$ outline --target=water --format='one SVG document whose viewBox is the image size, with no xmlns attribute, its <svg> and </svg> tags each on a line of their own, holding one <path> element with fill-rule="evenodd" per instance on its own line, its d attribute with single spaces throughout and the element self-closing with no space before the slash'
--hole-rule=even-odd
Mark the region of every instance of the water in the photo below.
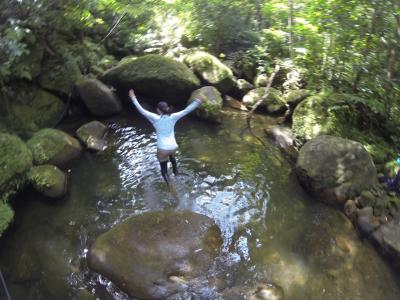
<svg viewBox="0 0 400 300">
<path fill-rule="evenodd" d="M 129 299 L 105 278 L 88 270 L 85 259 L 87 249 L 97 236 L 129 216 L 156 210 L 191 210 L 212 217 L 221 228 L 224 239 L 222 253 L 208 277 L 213 278 L 213 285 L 208 281 L 173 299 L 228 299 L 225 292 L 233 288 L 245 289 L 264 282 L 271 282 L 282 287 L 287 299 L 399 299 L 400 291 L 397 277 L 369 244 L 359 240 L 349 221 L 339 212 L 309 198 L 298 184 L 291 165 L 275 146 L 268 142 L 265 147 L 246 131 L 243 119 L 233 113 L 220 127 L 195 120 L 184 119 L 177 126 L 177 138 L 180 149 L 177 158 L 181 175 L 173 179 L 176 195 L 169 193 L 159 173 L 159 165 L 155 157 L 155 135 L 149 125 L 135 114 L 107 120 L 111 129 L 108 137 L 112 146 L 105 154 L 86 153 L 69 167 L 71 187 L 68 197 L 62 201 L 44 199 L 33 191 L 27 191 L 18 198 L 15 227 L 0 242 L 0 265 L 14 299 Z"/>
</svg>

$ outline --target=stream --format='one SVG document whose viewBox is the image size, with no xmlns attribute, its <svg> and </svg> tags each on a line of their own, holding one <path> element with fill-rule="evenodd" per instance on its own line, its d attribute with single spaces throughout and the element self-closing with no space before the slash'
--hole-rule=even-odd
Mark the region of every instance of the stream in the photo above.
<svg viewBox="0 0 400 300">
<path fill-rule="evenodd" d="M 264 146 L 245 129 L 245 121 L 239 113 L 229 113 L 220 126 L 188 118 L 177 123 L 176 136 L 180 147 L 177 158 L 180 175 L 175 177 L 171 174 L 177 195 L 168 192 L 160 174 L 158 162 L 155 157 L 156 137 L 149 123 L 136 114 L 127 113 L 104 121 L 109 127 L 108 139 L 111 146 L 106 152 L 97 154 L 84 151 L 80 158 L 70 165 L 70 192 L 66 198 L 60 200 L 46 199 L 30 189 L 20 195 L 15 204 L 16 220 L 14 227 L 0 240 L 0 266 L 13 299 L 131 299 L 105 278 L 87 269 L 85 257 L 89 247 L 96 237 L 128 217 L 148 211 L 167 210 L 188 210 L 209 216 L 220 226 L 224 240 L 221 254 L 208 276 L 214 278 L 215 286 L 204 285 L 180 295 L 174 295 L 175 299 L 225 299 L 223 289 L 251 287 L 263 282 L 273 283 L 283 288 L 285 299 L 399 299 L 400 291 L 399 278 L 367 241 L 360 240 L 352 225 L 341 212 L 311 199 L 299 185 L 293 170 L 293 166 L 274 144 L 267 140 Z M 73 132 L 79 124 L 62 124 L 63 129 Z M 269 120 L 259 119 L 254 122 L 260 125 Z"/>
</svg>

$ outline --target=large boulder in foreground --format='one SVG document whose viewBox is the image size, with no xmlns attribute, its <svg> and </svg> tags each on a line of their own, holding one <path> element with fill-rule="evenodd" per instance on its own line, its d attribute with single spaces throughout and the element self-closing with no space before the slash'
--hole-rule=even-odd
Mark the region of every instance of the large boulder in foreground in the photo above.
<svg viewBox="0 0 400 300">
<path fill-rule="evenodd" d="M 92 115 L 97 116 L 107 116 L 115 114 L 121 112 L 122 106 L 120 101 L 113 91 L 100 81 L 96 79 L 90 78 L 85 77 L 78 81 L 76 85 L 79 94 L 85 104 L 89 110 Z"/>
<path fill-rule="evenodd" d="M 45 128 L 35 133 L 30 140 L 26 143 L 32 152 L 35 165 L 50 164 L 60 167 L 64 166 L 69 161 L 79 156 L 80 155 L 81 147 L 79 141 L 68 134 L 60 130 L 48 128 Z"/>
<path fill-rule="evenodd" d="M 211 86 L 205 86 L 193 92 L 190 97 L 190 101 L 196 98 L 202 99 L 203 100 L 201 104 L 194 112 L 196 116 L 202 119 L 211 121 L 216 122 L 221 122 L 221 111 L 223 104 L 223 100 L 219 91 L 215 87 Z"/>
<path fill-rule="evenodd" d="M 343 205 L 346 200 L 359 194 L 364 190 L 374 187 L 377 183 L 377 173 L 371 157 L 362 145 L 357 142 L 337 137 L 323 135 L 309 141 L 300 150 L 296 166 L 296 171 L 299 181 L 306 189 L 323 202 Z"/>
<path fill-rule="evenodd" d="M 56 198 L 61 197 L 65 195 L 67 191 L 67 177 L 65 173 L 61 171 L 58 167 L 50 165 L 40 165 L 32 168 L 29 173 L 28 177 L 31 183 L 36 190 L 46 196 L 52 198 Z"/>
<path fill-rule="evenodd" d="M 19 137 L 10 134 L 0 133 L 0 201 L 8 201 L 11 196 L 21 190 L 25 184 L 26 180 L 26 174 L 32 166 L 32 154 L 24 142 Z"/>
<path fill-rule="evenodd" d="M 235 83 L 233 74 L 230 68 L 225 65 L 217 58 L 206 52 L 202 51 L 194 51 L 184 56 L 184 62 L 206 83 L 215 87 L 223 94 L 231 90 Z"/>
<path fill-rule="evenodd" d="M 174 212 L 150 212 L 137 216 L 131 217 L 104 234 L 98 237 L 88 252 L 88 264 L 91 269 L 105 276 L 120 288 L 131 296 L 143 299 L 164 299 L 170 295 L 185 289 L 190 281 L 203 274 L 212 264 L 219 251 L 222 242 L 220 229 L 211 219 L 205 216 L 191 212 Z"/>
<path fill-rule="evenodd" d="M 155 104 L 159 101 L 166 101 L 170 104 L 175 105 L 180 105 L 184 104 L 191 92 L 197 88 L 200 83 L 198 79 L 186 65 L 170 58 L 159 55 L 149 54 L 136 59 L 131 59 L 123 60 L 115 67 L 107 71 L 101 76 L 101 80 L 107 84 L 114 86 L 122 91 L 120 93 L 127 93 L 128 89 L 134 88 L 137 93 L 146 97 Z"/>
</svg>

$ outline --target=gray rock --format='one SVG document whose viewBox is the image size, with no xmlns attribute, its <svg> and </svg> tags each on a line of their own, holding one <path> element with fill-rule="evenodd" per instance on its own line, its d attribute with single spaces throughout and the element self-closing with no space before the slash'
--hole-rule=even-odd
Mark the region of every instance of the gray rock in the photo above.
<svg viewBox="0 0 400 300">
<path fill-rule="evenodd" d="M 374 219 L 372 207 L 365 207 L 361 209 L 360 209 L 357 214 L 357 225 L 360 230 L 365 234 L 369 234 L 379 226 L 379 222 L 378 221 Z"/>
<path fill-rule="evenodd" d="M 364 190 L 370 189 L 377 185 L 377 176 L 375 167 L 369 154 L 360 143 L 342 138 L 323 135 L 311 140 L 304 145 L 300 150 L 296 166 L 296 172 L 299 180 L 303 187 L 320 200 L 327 203 L 343 205 L 347 199 L 350 199 L 358 195 Z"/>
<path fill-rule="evenodd" d="M 93 121 L 83 125 L 76 131 L 76 135 L 81 142 L 89 149 L 97 151 L 104 151 L 107 147 L 107 142 L 103 138 L 108 129 L 107 126 L 98 121 Z"/>
<path fill-rule="evenodd" d="M 383 253 L 389 256 L 393 261 L 395 266 L 399 271 L 400 267 L 400 226 L 398 222 L 391 221 L 393 222 L 380 226 L 380 228 L 374 232 L 372 236 L 373 240 L 377 243 Z"/>
<path fill-rule="evenodd" d="M 254 89 L 254 86 L 250 83 L 244 79 L 239 79 L 237 80 L 236 80 L 234 85 L 230 93 L 235 96 L 241 98 L 251 90 Z"/>
<path fill-rule="evenodd" d="M 120 101 L 113 91 L 100 81 L 96 79 L 88 78 L 82 78 L 76 85 L 78 92 L 82 99 L 85 104 L 91 113 L 96 116 L 107 116 L 115 114 L 121 112 L 122 106 Z"/>
<path fill-rule="evenodd" d="M 223 104 L 226 108 L 227 107 L 235 109 L 242 111 L 248 111 L 248 109 L 246 107 L 243 103 L 243 102 L 237 100 L 232 97 L 228 96 L 225 96 L 224 99 Z"/>
<path fill-rule="evenodd" d="M 194 112 L 196 116 L 202 119 L 215 122 L 221 122 L 221 112 L 223 101 L 220 93 L 215 87 L 211 86 L 206 86 L 196 90 L 192 93 L 190 97 L 190 101 L 196 98 L 204 99 L 201 104 Z"/>
<path fill-rule="evenodd" d="M 137 216 L 131 217 L 104 234 L 98 237 L 88 252 L 88 264 L 91 269 L 105 276 L 131 296 L 146 299 L 163 299 L 179 291 L 185 290 L 190 282 L 208 270 L 219 252 L 222 242 L 220 229 L 211 219 L 205 216 L 190 212 L 177 212 L 166 211 L 162 212 L 150 212 Z"/>
<path fill-rule="evenodd" d="M 266 110 L 269 113 L 275 114 L 276 113 L 281 113 L 287 110 L 287 106 L 283 99 L 280 91 L 273 88 L 270 88 L 268 97 L 260 104 L 259 108 Z M 247 107 L 251 108 L 260 100 L 266 95 L 267 89 L 268 88 L 262 87 L 251 90 L 243 97 L 243 102 Z"/>
<path fill-rule="evenodd" d="M 357 200 L 360 206 L 363 207 L 369 206 L 373 206 L 375 202 L 375 197 L 371 191 L 363 191 L 360 196 L 360 197 L 357 198 Z"/>
</svg>

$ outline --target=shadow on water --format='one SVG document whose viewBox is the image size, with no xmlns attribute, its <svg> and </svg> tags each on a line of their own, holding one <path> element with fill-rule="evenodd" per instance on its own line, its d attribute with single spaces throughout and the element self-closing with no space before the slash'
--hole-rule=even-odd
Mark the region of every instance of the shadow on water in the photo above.
<svg viewBox="0 0 400 300">
<path fill-rule="evenodd" d="M 44 199 L 32 191 L 25 192 L 17 201 L 16 225 L 0 243 L 0 264 L 14 299 L 93 299 L 92 294 L 101 299 L 129 299 L 106 279 L 88 270 L 85 260 L 88 247 L 98 235 L 130 216 L 156 210 L 190 210 L 212 217 L 220 227 L 224 238 L 223 251 L 204 282 L 182 295 L 177 295 L 172 299 L 224 299 L 224 290 L 233 287 L 251 287 L 260 282 L 273 282 L 283 288 L 286 299 L 398 299 L 399 291 L 398 279 L 369 245 L 359 240 L 348 220 L 339 212 L 309 199 L 298 184 L 290 165 L 273 145 L 262 146 L 251 134 L 241 135 L 245 123 L 239 115 L 232 115 L 220 127 L 193 120 L 182 120 L 177 129 L 177 138 L 180 149 L 177 155 L 180 175 L 172 178 L 176 193 L 169 193 L 159 173 L 159 165 L 155 157 L 155 134 L 144 120 L 131 115 L 108 120 L 110 129 L 109 138 L 113 146 L 104 154 L 83 153 L 82 157 L 71 165 L 71 189 L 67 198 L 60 201 Z"/>
</svg>

